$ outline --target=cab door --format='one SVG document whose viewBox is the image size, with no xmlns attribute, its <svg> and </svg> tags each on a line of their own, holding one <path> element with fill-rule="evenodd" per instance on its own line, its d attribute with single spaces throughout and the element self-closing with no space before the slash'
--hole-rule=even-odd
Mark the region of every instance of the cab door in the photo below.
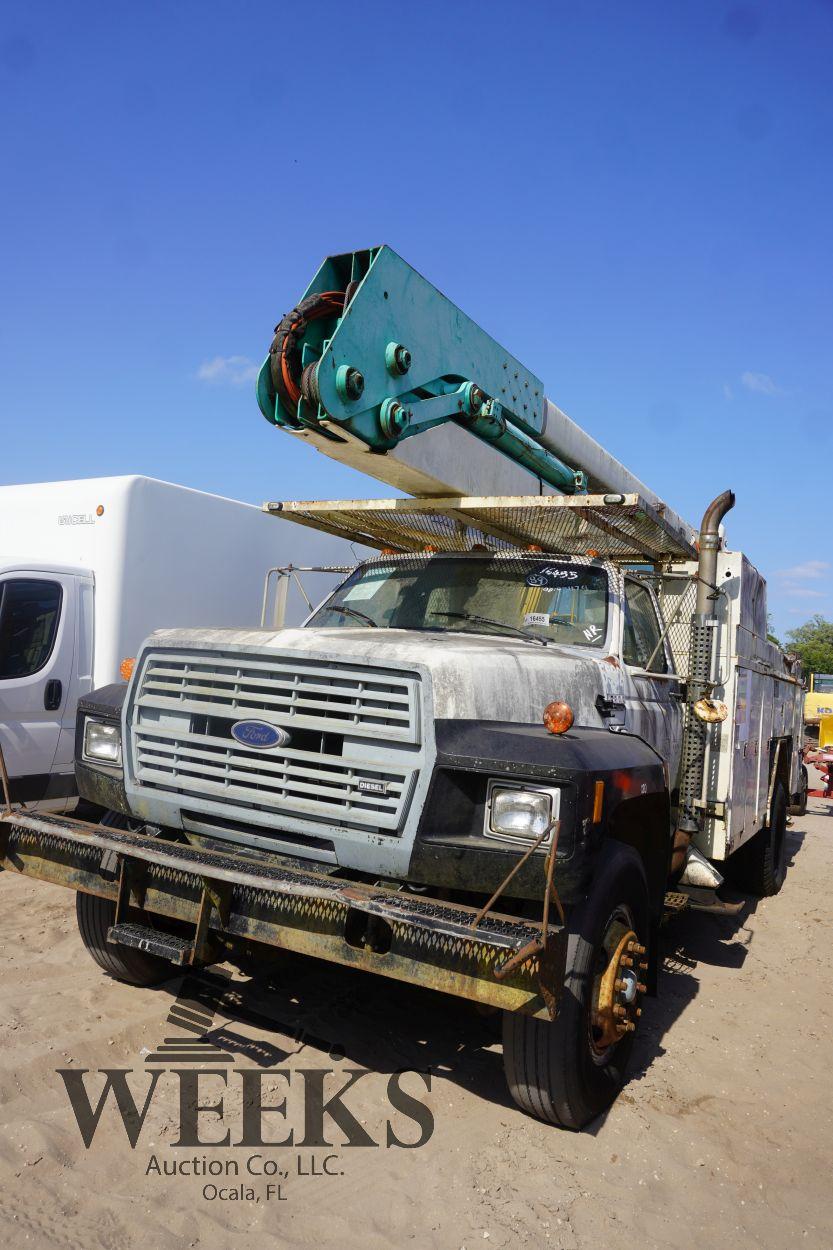
<svg viewBox="0 0 833 1250">
<path fill-rule="evenodd" d="M 73 671 L 75 644 L 76 606 L 73 575 L 37 571 L 15 570 L 0 574 L 0 737 L 14 800 L 31 802 L 50 796 L 50 783 Z M 73 784 L 71 775 L 64 788 Z"/>
<path fill-rule="evenodd" d="M 626 729 L 647 741 L 668 764 L 670 785 L 674 785 L 680 761 L 682 738 L 682 706 L 673 696 L 679 691 L 679 684 L 674 678 L 669 647 L 662 639 L 661 615 L 652 591 L 647 585 L 633 578 L 625 577 L 622 606 L 623 625 L 622 648 Z"/>
</svg>

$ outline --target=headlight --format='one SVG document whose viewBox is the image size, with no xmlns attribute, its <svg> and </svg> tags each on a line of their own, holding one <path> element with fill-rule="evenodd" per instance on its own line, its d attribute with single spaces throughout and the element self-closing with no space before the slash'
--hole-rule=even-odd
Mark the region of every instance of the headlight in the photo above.
<svg viewBox="0 0 833 1250">
<path fill-rule="evenodd" d="M 557 789 L 535 790 L 517 787 L 505 787 L 494 783 L 488 797 L 486 833 L 506 838 L 532 842 L 543 833 L 558 814 L 560 793 Z"/>
<path fill-rule="evenodd" d="M 87 719 L 85 725 L 83 751 L 83 758 L 102 763 L 117 765 L 121 764 L 121 736 L 119 726 L 98 721 Z"/>
</svg>

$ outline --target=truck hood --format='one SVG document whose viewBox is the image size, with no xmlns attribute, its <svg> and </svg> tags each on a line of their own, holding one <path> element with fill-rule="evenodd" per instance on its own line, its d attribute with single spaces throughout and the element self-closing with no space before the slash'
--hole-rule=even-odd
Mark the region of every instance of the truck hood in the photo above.
<svg viewBox="0 0 833 1250">
<path fill-rule="evenodd" d="M 547 703 L 562 699 L 572 707 L 577 726 L 598 727 L 603 724 L 596 706 L 596 697 L 620 698 L 618 668 L 604 662 L 601 651 L 590 654 L 583 649 L 541 645 L 517 639 L 461 633 L 339 627 L 332 629 L 293 628 L 277 631 L 224 629 L 164 630 L 153 633 L 145 646 L 203 650 L 299 653 L 336 663 L 365 663 L 377 667 L 417 669 L 431 678 L 435 717 L 539 723 Z"/>
</svg>

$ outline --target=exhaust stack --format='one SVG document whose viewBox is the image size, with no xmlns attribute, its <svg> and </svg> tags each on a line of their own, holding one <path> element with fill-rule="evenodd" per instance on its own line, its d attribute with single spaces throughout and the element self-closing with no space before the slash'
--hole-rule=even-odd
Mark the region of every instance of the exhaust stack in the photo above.
<svg viewBox="0 0 833 1250">
<path fill-rule="evenodd" d="M 712 679 L 717 592 L 716 582 L 718 553 L 721 545 L 719 527 L 723 518 L 736 502 L 734 492 L 726 490 L 709 504 L 704 514 L 699 535 L 699 557 L 696 608 L 692 621 L 686 701 L 686 713 L 680 773 L 680 794 L 677 827 L 674 834 L 671 865 L 672 879 L 678 877 L 685 867 L 687 850 L 692 838 L 702 827 L 702 814 L 696 803 L 702 798 L 705 755 L 709 726 L 695 715 L 694 706 L 699 699 L 710 697 L 713 684 Z"/>
</svg>

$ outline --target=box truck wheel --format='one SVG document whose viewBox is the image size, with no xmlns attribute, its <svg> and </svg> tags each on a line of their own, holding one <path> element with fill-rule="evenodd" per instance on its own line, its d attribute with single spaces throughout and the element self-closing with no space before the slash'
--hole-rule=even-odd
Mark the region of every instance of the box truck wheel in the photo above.
<svg viewBox="0 0 833 1250">
<path fill-rule="evenodd" d="M 176 971 L 170 962 L 137 949 L 107 942 L 107 931 L 115 922 L 115 901 L 79 892 L 76 895 L 76 912 L 79 929 L 83 943 L 95 962 L 113 978 L 134 986 L 150 986 L 172 977 Z"/>
<path fill-rule="evenodd" d="M 806 766 L 802 764 L 800 768 L 799 781 L 799 790 L 797 795 L 793 796 L 794 802 L 788 807 L 789 815 L 800 816 L 806 815 L 807 810 L 808 791 L 809 783 L 808 774 Z"/>
<path fill-rule="evenodd" d="M 768 897 L 777 894 L 783 885 L 786 873 L 786 838 L 787 794 L 782 784 L 777 782 L 773 792 L 769 823 L 764 826 L 727 861 L 733 883 L 741 890 L 759 897 Z"/>
<path fill-rule="evenodd" d="M 510 1093 L 520 1107 L 540 1119 L 572 1130 L 581 1128 L 610 1106 L 624 1082 L 643 994 L 649 915 L 648 890 L 642 861 L 630 847 L 608 842 L 602 853 L 606 858 L 588 896 L 567 918 L 568 944 L 566 972 L 555 1021 L 551 1022 L 514 1012 L 503 1013 L 504 1066 Z"/>
</svg>

